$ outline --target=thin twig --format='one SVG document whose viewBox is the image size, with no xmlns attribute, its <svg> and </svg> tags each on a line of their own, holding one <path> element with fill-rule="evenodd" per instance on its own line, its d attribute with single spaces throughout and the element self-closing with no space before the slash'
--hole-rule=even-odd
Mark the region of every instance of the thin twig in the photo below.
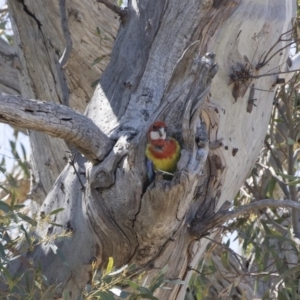
<svg viewBox="0 0 300 300">
<path fill-rule="evenodd" d="M 238 273 L 238 276 L 247 277 L 247 276 L 252 277 L 267 276 L 265 275 L 270 276 L 279 277 L 280 275 L 279 273 L 271 272 L 263 272 L 255 273 L 247 272 L 245 273 Z M 189 266 L 187 267 L 189 271 L 193 271 L 199 274 L 200 275 L 208 276 L 211 275 L 215 275 L 215 272 L 207 273 L 202 272 L 196 269 L 191 267 L 192 266 Z M 219 270 L 220 273 L 224 273 L 225 272 L 228 274 L 232 274 L 232 275 L 234 279 L 237 275 L 236 273 L 228 271 L 223 271 Z M 228 277 L 225 278 L 228 279 Z"/>
<path fill-rule="evenodd" d="M 276 230 L 284 236 L 288 231 L 287 228 L 286 228 L 280 224 L 274 221 L 275 220 L 271 217 L 270 216 L 265 207 L 263 210 L 263 212 L 267 219 L 276 229 Z"/>
<path fill-rule="evenodd" d="M 217 227 L 222 225 L 222 224 L 242 215 L 264 208 L 269 207 L 287 207 L 296 209 L 300 211 L 300 203 L 290 200 L 281 200 L 267 199 L 263 199 L 247 205 L 244 205 L 236 209 L 231 211 L 227 210 L 220 211 L 206 220 L 204 220 L 200 223 L 194 225 L 191 229 L 191 233 L 196 236 L 200 237 L 206 234 L 210 230 Z"/>
<path fill-rule="evenodd" d="M 296 70 L 285 71 L 281 71 L 273 73 L 267 73 L 259 75 L 251 75 L 243 76 L 239 76 L 239 79 L 247 79 L 251 78 L 256 79 L 263 77 L 275 75 L 290 73 L 295 73 L 299 71 L 300 71 L 300 69 L 296 69 Z"/>
<path fill-rule="evenodd" d="M 119 15 L 120 17 L 121 18 L 122 18 L 126 15 L 126 11 L 123 9 L 122 9 L 118 6 L 114 4 L 113 4 L 107 0 L 97 0 L 98 4 L 99 3 L 105 4 L 104 5 L 115 13 Z"/>
<path fill-rule="evenodd" d="M 289 122 L 288 121 L 287 116 L 286 118 L 285 113 L 280 105 L 276 105 L 278 106 L 276 107 L 280 115 L 287 127 L 288 127 Z M 283 134 L 281 134 L 282 138 L 285 139 L 286 139 L 286 136 Z M 281 98 L 285 97 L 280 93 L 281 94 Z"/>
<path fill-rule="evenodd" d="M 245 83 L 243 83 L 244 86 L 251 89 L 251 88 L 255 91 L 261 91 L 265 92 L 274 93 L 274 90 L 268 90 L 255 87 L 251 87 L 253 86 Z M 249 95 L 249 100 L 252 99 L 254 98 L 250 98 L 250 96 Z M 256 98 L 255 100 L 257 100 Z"/>
<path fill-rule="evenodd" d="M 256 67 L 257 69 L 261 68 L 268 63 L 273 56 L 274 58 L 274 56 L 277 52 L 282 50 L 283 49 L 287 47 L 288 46 L 286 46 L 281 49 L 280 49 L 268 59 L 268 62 L 267 59 L 268 56 L 277 45 L 279 43 L 283 41 L 288 41 L 292 39 L 292 37 L 286 40 L 282 38 L 283 36 L 293 32 L 293 29 L 291 29 L 286 32 L 280 35 L 278 39 L 274 44 L 275 45 L 271 46 L 267 53 L 265 55 L 261 63 L 258 63 L 257 67 Z"/>
<path fill-rule="evenodd" d="M 205 237 L 205 238 L 214 243 L 218 245 L 222 248 L 223 248 L 230 253 L 235 257 L 238 263 L 243 271 L 247 271 L 245 269 L 246 259 L 240 255 L 230 248 L 223 244 L 215 240 L 208 237 Z"/>
<path fill-rule="evenodd" d="M 252 188 L 248 182 L 246 180 L 244 184 L 248 190 L 252 193 L 255 198 L 258 198 L 258 190 L 255 186 L 255 188 Z M 248 197 L 249 198 L 251 198 L 250 194 Z M 252 177 L 253 179 L 253 175 L 252 173 Z M 255 184 L 254 182 L 253 180 L 253 184 Z"/>
<path fill-rule="evenodd" d="M 268 70 L 266 73 L 267 74 L 272 71 L 275 70 L 279 69 L 281 67 L 285 67 L 287 63 L 287 61 L 283 61 L 281 64 L 277 65 L 274 67 Z"/>
<path fill-rule="evenodd" d="M 282 86 L 282 99 L 286 107 L 286 114 L 288 122 L 289 135 L 292 140 L 295 140 L 296 134 L 294 126 L 293 113 L 292 93 L 293 93 L 295 83 L 296 83 L 298 76 L 296 76 L 294 81 L 292 82 L 291 87 L 291 91 L 289 95 L 287 97 L 284 86 L 283 88 Z M 294 175 L 294 157 L 293 159 L 294 153 L 294 145 L 290 144 L 287 143 L 288 151 L 288 175 Z M 300 238 L 300 227 L 299 220 L 300 216 L 299 211 L 293 209 L 292 214 L 292 223 L 294 232 L 297 238 Z M 298 201 L 296 186 L 294 185 L 289 186 L 291 200 L 296 201 Z M 288 181 L 293 181 L 293 178 Z"/>
<path fill-rule="evenodd" d="M 281 51 L 295 43 L 295 41 L 292 42 L 286 45 L 278 50 L 272 55 L 271 54 L 270 58 L 262 63 L 258 64 L 256 68 L 258 70 L 262 68 L 264 66 L 269 63 L 272 58 L 277 54 L 281 52 Z"/>
<path fill-rule="evenodd" d="M 286 198 L 290 198 L 290 194 L 289 191 L 286 186 L 286 182 L 285 182 L 278 177 L 273 167 L 272 166 L 268 166 L 261 164 L 263 163 L 258 163 L 260 166 L 270 171 L 271 175 L 272 175 L 279 185 L 284 194 L 285 194 Z"/>
<path fill-rule="evenodd" d="M 279 159 L 275 153 L 274 152 L 271 146 L 268 142 L 269 141 L 265 141 L 265 145 L 270 152 L 272 157 L 273 157 L 274 160 L 278 169 L 279 169 L 282 174 L 283 172 L 282 165 Z"/>
</svg>

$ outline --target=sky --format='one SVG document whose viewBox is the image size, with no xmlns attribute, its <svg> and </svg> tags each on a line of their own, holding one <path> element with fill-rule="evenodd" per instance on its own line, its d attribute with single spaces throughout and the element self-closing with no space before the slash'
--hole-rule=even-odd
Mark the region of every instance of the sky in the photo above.
<svg viewBox="0 0 300 300">
<path fill-rule="evenodd" d="M 4 157 L 7 171 L 11 170 L 14 164 L 15 160 L 11 152 L 11 149 L 9 141 L 14 139 L 13 132 L 14 132 L 13 128 L 8 125 L 0 123 L 0 163 Z M 27 136 L 21 133 L 18 135 L 17 150 L 18 152 L 23 159 L 22 152 L 20 144 L 21 142 L 25 148 L 27 153 L 27 157 L 29 157 L 30 151 L 30 149 L 29 140 Z M 0 182 L 4 180 L 4 176 L 0 171 Z M 0 0 L 0 8 L 4 5 L 5 1 L 4 0 Z"/>
</svg>

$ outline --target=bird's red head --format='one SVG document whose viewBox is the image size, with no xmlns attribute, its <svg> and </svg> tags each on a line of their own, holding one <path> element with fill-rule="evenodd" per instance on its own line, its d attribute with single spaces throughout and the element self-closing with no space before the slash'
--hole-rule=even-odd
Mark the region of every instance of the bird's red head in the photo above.
<svg viewBox="0 0 300 300">
<path fill-rule="evenodd" d="M 167 126 L 164 122 L 160 121 L 155 121 L 150 127 L 148 131 L 148 139 L 150 143 L 154 145 L 159 146 L 164 143 L 164 142 L 166 139 L 166 130 Z"/>
</svg>

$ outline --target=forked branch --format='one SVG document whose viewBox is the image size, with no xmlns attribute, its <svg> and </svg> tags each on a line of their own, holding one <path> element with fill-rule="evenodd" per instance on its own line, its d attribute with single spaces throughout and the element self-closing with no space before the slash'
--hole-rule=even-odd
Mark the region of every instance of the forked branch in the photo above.
<svg viewBox="0 0 300 300">
<path fill-rule="evenodd" d="M 231 220 L 244 214 L 252 212 L 258 209 L 269 207 L 287 207 L 296 209 L 300 211 L 300 203 L 290 200 L 285 200 L 263 199 L 265 200 L 260 200 L 247 205 L 244 205 L 234 210 L 222 210 L 218 212 L 213 216 L 212 216 L 200 223 L 194 225 L 191 229 L 191 233 L 196 236 L 200 237 L 206 234 L 210 230 L 219 226 L 220 226 L 226 222 Z"/>
<path fill-rule="evenodd" d="M 297 42 L 298 41 L 293 40 L 293 37 L 294 27 L 286 32 L 280 35 L 280 36 L 273 46 L 271 46 L 267 53 L 265 55 L 261 62 L 258 63 L 256 67 L 257 70 L 261 69 L 263 67 L 268 64 L 273 57 L 285 49 Z M 275 48 L 278 45 L 282 42 L 287 42 L 289 41 L 291 42 L 287 44 L 282 47 L 276 51 L 271 55 L 272 52 Z"/>
<path fill-rule="evenodd" d="M 112 141 L 96 126 L 92 120 L 84 116 L 65 106 L 52 103 L 26 99 L 16 96 L 8 95 L 0 93 L 0 122 L 5 123 L 26 129 L 44 132 L 54 137 L 61 138 L 72 144 L 88 159 L 94 162 L 103 160 L 113 145 Z"/>
</svg>

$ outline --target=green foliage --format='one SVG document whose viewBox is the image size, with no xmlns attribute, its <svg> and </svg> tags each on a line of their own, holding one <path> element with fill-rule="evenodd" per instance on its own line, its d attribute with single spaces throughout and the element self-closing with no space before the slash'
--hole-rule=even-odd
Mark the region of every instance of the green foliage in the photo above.
<svg viewBox="0 0 300 300">
<path fill-rule="evenodd" d="M 48 235 L 43 238 L 38 239 L 34 234 L 34 230 L 47 224 L 63 227 L 52 222 L 53 217 L 61 212 L 63 208 L 55 209 L 46 215 L 30 217 L 23 213 L 25 205 L 17 203 L 15 196 L 15 190 L 18 186 L 18 181 L 12 174 L 10 178 L 15 179 L 15 186 L 6 189 L 6 193 L 10 196 L 11 202 L 0 200 L 0 283 L 4 284 L 5 288 L 0 291 L 0 299 L 9 298 L 29 300 L 34 299 L 51 299 L 56 298 L 59 292 L 60 284 L 56 285 L 50 284 L 42 271 L 38 261 L 32 262 L 27 260 L 24 254 L 29 251 L 33 251 L 36 246 L 43 243 L 48 243 L 53 253 L 59 257 L 62 263 L 69 267 L 66 257 L 56 244 L 56 240 L 67 238 L 73 233 L 64 232 L 58 235 Z M 151 280 L 142 280 L 145 274 L 141 271 L 137 269 L 135 265 L 125 266 L 117 270 L 114 267 L 114 259 L 110 257 L 105 270 L 98 269 L 94 263 L 92 266 L 92 277 L 90 283 L 86 285 L 85 290 L 77 298 L 84 300 L 111 300 L 116 298 L 133 300 L 142 299 L 147 299 L 158 300 L 153 294 L 159 288 L 171 288 L 167 286 L 177 284 L 184 284 L 179 280 L 169 280 L 165 279 L 166 268 L 161 269 L 156 276 Z M 13 276 L 7 266 L 11 261 L 20 259 L 27 269 L 21 275 Z M 19 156 L 15 150 L 15 145 L 11 143 L 15 158 L 19 160 Z M 69 299 L 69 295 L 66 291 L 62 296 L 64 300 Z M 18 230 L 17 236 L 13 237 L 10 230 Z M 3 173 L 6 173 L 5 164 L 2 164 Z M 24 177 L 28 175 L 22 167 Z"/>
<path fill-rule="evenodd" d="M 0 200 L 0 237 L 1 241 L 0 248 L 0 269 L 2 274 L 1 281 L 8 287 L 0 292 L 1 299 L 5 297 L 14 297 L 17 299 L 36 299 L 36 295 L 39 295 L 39 299 L 53 299 L 59 290 L 59 285 L 50 285 L 46 277 L 42 274 L 40 266 L 27 261 L 22 255 L 26 252 L 34 249 L 38 244 L 47 242 L 54 253 L 59 256 L 63 264 L 68 265 L 66 258 L 62 251 L 55 245 L 55 240 L 70 236 L 67 234 L 63 234 L 55 236 L 48 236 L 43 239 L 39 240 L 33 237 L 31 233 L 37 226 L 41 226 L 46 222 L 48 223 L 52 216 L 60 212 L 63 209 L 58 209 L 51 212 L 38 221 L 25 215 L 20 212 L 24 206 L 11 204 L 11 206 Z M 166 269 L 161 270 L 153 280 L 147 284 L 145 282 L 141 283 L 141 279 L 144 274 L 137 270 L 135 265 L 127 266 L 114 271 L 114 261 L 110 256 L 106 269 L 103 271 L 97 269 L 94 263 L 93 268 L 91 283 L 87 285 L 80 298 L 85 300 L 98 299 L 113 299 L 117 296 L 122 299 L 158 299 L 152 295 L 159 288 L 163 288 L 165 284 L 181 284 L 184 282 L 166 280 L 164 277 Z M 12 276 L 6 266 L 10 261 L 21 258 L 26 261 L 27 269 L 22 275 L 15 277 Z M 9 230 L 18 227 L 24 236 L 13 239 L 10 237 Z M 15 246 L 22 242 L 26 246 L 20 253 Z M 63 299 L 69 299 L 68 293 L 64 293 Z M 22 282 L 26 284 L 20 284 Z"/>
<path fill-rule="evenodd" d="M 0 36 L 4 39 L 11 43 L 13 42 L 13 36 L 11 30 L 8 29 L 9 25 L 9 21 L 8 10 L 6 6 L 2 6 L 4 7 L 0 7 Z"/>
<path fill-rule="evenodd" d="M 96 269 L 96 265 L 93 265 L 93 275 L 90 284 L 87 285 L 81 299 L 88 300 L 96 299 L 97 300 L 113 300 L 117 296 L 118 298 L 131 300 L 146 299 L 159 300 L 154 296 L 154 292 L 159 288 L 171 288 L 165 285 L 183 284 L 185 282 L 178 280 L 169 280 L 165 279 L 166 268 L 161 269 L 156 276 L 148 283 L 143 279 L 145 274 L 137 268 L 134 264 L 130 266 L 124 266 L 116 271 L 114 268 L 114 262 L 112 257 L 110 257 L 106 269 L 102 271 Z"/>
<path fill-rule="evenodd" d="M 235 297 L 235 288 L 243 281 L 257 291 L 262 284 L 272 287 L 262 295 L 262 299 L 276 298 L 282 300 L 298 299 L 300 290 L 299 243 L 294 237 L 290 213 L 282 209 L 274 209 L 268 208 L 246 216 L 242 216 L 223 226 L 226 232 L 237 231 L 242 251 L 240 255 L 231 250 L 229 242 L 225 243 L 212 242 L 192 278 L 186 300 L 193 299 L 201 300 L 212 299 L 215 280 L 230 282 L 224 289 L 217 292 L 217 297 L 226 296 L 228 300 Z M 61 212 L 63 208 L 56 209 L 42 218 L 30 217 L 23 212 L 24 207 L 19 193 L 21 180 L 30 178 L 25 148 L 21 145 L 22 156 L 17 150 L 15 139 L 10 144 L 12 155 L 21 173 L 7 172 L 4 156 L 0 162 L 0 172 L 5 175 L 5 182 L 0 185 L 3 193 L 0 197 L 9 196 L 8 200 L 0 202 L 0 279 L 7 289 L 0 291 L 1 298 L 12 297 L 19 299 L 34 299 L 38 294 L 40 299 L 52 299 L 57 296 L 59 285 L 51 285 L 42 273 L 40 265 L 26 260 L 23 254 L 27 251 L 33 250 L 40 243 L 48 242 L 52 251 L 61 259 L 62 264 L 69 266 L 65 255 L 55 243 L 56 239 L 69 237 L 68 233 L 39 240 L 32 235 L 33 230 L 44 223 L 61 226 L 52 222 L 52 217 Z M 277 199 L 290 199 L 300 182 L 299 176 L 294 171 L 299 168 L 300 160 L 298 156 L 300 133 L 299 95 L 295 87 L 300 81 L 296 78 L 287 86 L 277 92 L 269 130 L 258 164 L 254 167 L 244 186 L 234 200 L 235 209 L 250 202 L 268 198 Z M 144 279 L 145 274 L 134 265 L 126 266 L 116 270 L 114 266 L 114 259 L 110 257 L 105 270 L 98 269 L 96 264 L 92 264 L 92 279 L 78 299 L 90 300 L 94 299 L 109 300 L 117 298 L 133 300 L 140 299 L 158 299 L 153 295 L 157 289 L 169 288 L 173 284 L 184 284 L 182 280 L 168 280 L 165 275 L 167 270 L 162 268 L 150 282 Z M 19 276 L 12 276 L 7 266 L 14 259 L 24 259 L 23 263 L 27 265 L 27 270 Z M 0 34 L 11 41 L 11 36 L 4 30 L 7 23 L 7 12 L 3 11 L 0 15 Z M 94 35 L 99 39 L 99 50 L 110 39 L 97 27 Z M 109 56 L 105 54 L 94 59 L 90 66 L 97 65 Z M 10 233 L 14 229 L 19 229 L 19 235 L 13 239 Z M 70 299 L 66 291 L 62 296 L 64 300 Z M 21 243 L 25 246 L 20 252 L 17 246 Z M 247 299 L 242 290 L 239 299 Z M 121 0 L 117 2 L 120 7 L 123 3 Z M 93 87 L 98 83 L 97 79 L 92 85 Z"/>
<path fill-rule="evenodd" d="M 39 226 L 43 226 L 47 223 L 51 223 L 51 218 L 63 209 L 58 209 L 38 219 L 34 214 L 31 218 L 28 213 L 27 206 L 22 203 L 27 197 L 29 186 L 29 169 L 27 161 L 27 154 L 23 145 L 18 142 L 18 137 L 18 133 L 16 130 L 14 136 L 15 139 L 10 141 L 11 153 L 11 157 L 2 156 L 0 167 L 3 179 L 0 186 L 0 193 L 1 197 L 0 204 L 0 282 L 2 286 L 0 293 L 0 299 L 36 299 L 37 295 L 41 299 L 53 299 L 59 286 L 49 285 L 46 277 L 42 274 L 40 265 L 36 262 L 32 262 L 26 259 L 24 253 L 32 250 L 38 245 L 45 242 L 52 243 L 58 238 L 66 237 L 70 234 L 65 233 L 59 235 L 48 236 L 42 239 L 38 239 L 32 232 Z M 7 265 L 14 260 L 21 260 L 22 264 L 27 268 L 24 273 L 12 276 Z M 9 172 L 6 167 L 6 159 L 13 160 L 14 164 Z M 17 143 L 19 143 L 21 149 L 22 155 L 17 152 Z M 56 255 L 60 255 L 58 248 Z"/>
<path fill-rule="evenodd" d="M 22 213 L 25 206 L 21 204 L 16 204 L 13 199 L 10 204 L 0 200 L 0 267 L 1 273 L 0 278 L 0 282 L 6 286 L 6 288 L 0 291 L 1 300 L 7 297 L 13 297 L 16 299 L 35 299 L 37 294 L 42 299 L 53 299 L 54 296 L 59 286 L 50 285 L 48 282 L 46 277 L 42 274 L 40 265 L 34 264 L 26 259 L 23 255 L 28 251 L 32 250 L 38 245 L 45 242 L 51 243 L 59 237 L 68 236 L 68 234 L 62 234 L 58 236 L 48 236 L 39 240 L 31 234 L 33 230 L 42 225 L 50 219 L 50 214 L 45 216 L 43 219 L 37 220 Z M 23 274 L 16 276 L 12 276 L 7 266 L 12 260 L 20 259 L 27 269 Z M 18 231 L 18 234 L 14 237 L 12 230 Z M 56 212 L 52 212 L 52 215 L 59 212 L 58 209 Z M 22 244 L 22 248 L 18 246 Z"/>
<path fill-rule="evenodd" d="M 20 203 L 27 199 L 27 195 L 29 190 L 29 181 L 30 175 L 29 164 L 27 160 L 27 154 L 25 148 L 22 143 L 18 141 L 19 133 L 16 129 L 13 135 L 14 139 L 9 141 L 11 156 L 4 156 L 0 151 L 0 157 L 2 156 L 0 163 L 0 173 L 2 180 L 0 183 L 0 200 L 5 198 L 7 203 L 11 202 L 16 203 Z M 11 170 L 7 170 L 8 160 L 14 162 Z M 21 155 L 17 149 L 18 145 L 21 150 Z"/>
<path fill-rule="evenodd" d="M 224 297 L 224 299 L 248 299 L 256 293 L 263 299 L 280 299 L 285 300 L 300 299 L 300 286 L 299 282 L 300 274 L 299 260 L 300 256 L 300 246 L 299 239 L 294 236 L 299 218 L 296 212 L 281 208 L 264 208 L 235 219 L 223 226 L 224 232 L 237 232 L 240 247 L 239 254 L 230 249 L 228 244 L 213 241 L 207 251 L 206 256 L 201 262 L 196 269 L 189 286 L 190 291 L 185 300 L 194 299 L 209 300 Z M 234 208 L 238 208 L 246 204 L 257 202 L 263 199 L 284 199 L 299 201 L 300 171 L 300 101 L 298 89 L 300 81 L 300 75 L 296 75 L 289 83 L 278 90 L 274 100 L 274 105 L 268 132 L 258 161 L 244 185 L 234 199 Z M 245 284 L 252 294 L 239 294 Z"/>
</svg>

